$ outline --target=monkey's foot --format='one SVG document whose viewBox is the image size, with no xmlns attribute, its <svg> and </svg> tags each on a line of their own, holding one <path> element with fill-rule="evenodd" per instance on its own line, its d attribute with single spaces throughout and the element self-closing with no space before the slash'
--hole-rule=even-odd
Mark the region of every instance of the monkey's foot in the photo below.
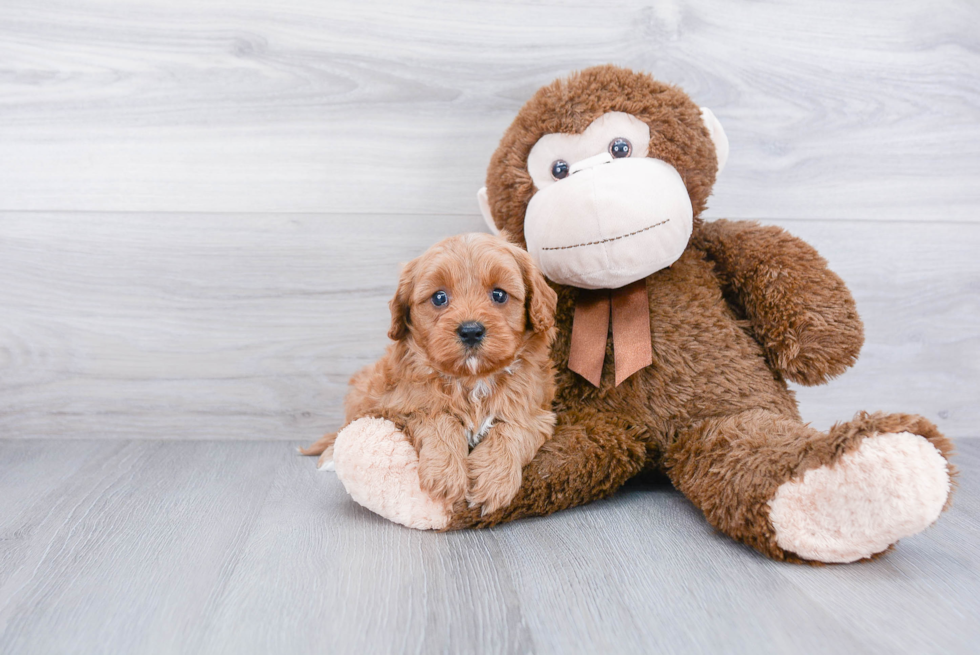
<svg viewBox="0 0 980 655">
<path fill-rule="evenodd" d="M 834 463 L 806 471 L 801 477 L 782 484 L 769 504 L 771 521 L 780 547 L 807 559 L 830 563 L 853 562 L 884 551 L 900 539 L 918 533 L 936 521 L 947 502 L 951 488 L 949 467 L 943 454 L 924 437 L 908 432 L 875 434 L 866 438 L 857 450 L 844 455 Z"/>
<path fill-rule="evenodd" d="M 429 497 L 421 488 L 418 469 L 419 463 L 417 453 L 405 435 L 392 422 L 378 418 L 362 418 L 351 423 L 338 434 L 333 449 L 333 465 L 340 480 L 354 501 L 386 519 L 416 529 L 441 529 L 448 525 L 451 513 L 449 508 Z"/>
</svg>

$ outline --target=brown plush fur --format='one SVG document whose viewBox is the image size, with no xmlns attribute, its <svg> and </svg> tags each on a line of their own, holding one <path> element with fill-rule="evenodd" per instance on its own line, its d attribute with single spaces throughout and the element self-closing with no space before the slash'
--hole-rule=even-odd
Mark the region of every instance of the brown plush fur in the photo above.
<svg viewBox="0 0 980 655">
<path fill-rule="evenodd" d="M 918 416 L 863 414 L 822 434 L 802 423 L 786 380 L 819 385 L 853 365 L 863 341 L 862 325 L 849 291 L 811 246 L 780 229 L 749 222 L 702 222 L 697 216 L 705 207 L 717 170 L 715 151 L 697 106 L 681 91 L 632 71 L 606 66 L 587 70 L 540 89 L 518 114 L 491 160 L 487 178 L 488 196 L 495 222 L 523 246 L 523 216 L 535 189 L 526 168 L 527 153 L 542 135 L 554 132 L 579 133 L 598 116 L 610 111 L 629 112 L 651 125 L 650 155 L 673 164 L 686 184 L 695 212 L 694 233 L 684 254 L 672 265 L 647 277 L 654 363 L 614 387 L 612 345 L 609 340 L 601 384 L 598 389 L 567 368 L 573 312 L 578 289 L 558 285 L 557 334 L 551 354 L 558 371 L 554 409 L 558 417 L 554 436 L 525 469 L 523 485 L 511 505 L 486 516 L 467 510 L 454 516 L 454 528 L 487 526 L 525 516 L 542 515 L 607 496 L 643 469 L 661 469 L 718 529 L 776 559 L 801 560 L 776 544 L 767 506 L 779 485 L 815 467 L 831 464 L 876 432 L 909 432 L 924 436 L 946 456 L 952 447 L 930 422 Z"/>
<path fill-rule="evenodd" d="M 555 418 L 551 410 L 554 388 L 549 346 L 554 335 L 555 296 L 527 253 L 500 238 L 470 233 L 442 241 L 405 266 L 391 307 L 392 321 L 389 335 L 395 342 L 378 362 L 354 374 L 345 404 L 347 424 L 365 416 L 381 416 L 403 428 L 420 455 L 419 471 L 422 488 L 433 497 L 452 504 L 464 500 L 482 512 L 492 512 L 507 504 L 519 490 L 522 469 L 552 434 Z M 469 348 L 460 339 L 456 329 L 465 322 L 481 322 L 487 334 L 479 345 Z M 336 434 L 329 434 L 303 452 L 331 457 Z M 493 422 L 480 443 L 469 452 L 468 437 L 489 421 Z M 448 304 L 439 308 L 430 301 L 437 290 L 448 294 Z M 492 290 L 501 289 L 509 295 L 502 304 L 492 301 Z"/>
</svg>

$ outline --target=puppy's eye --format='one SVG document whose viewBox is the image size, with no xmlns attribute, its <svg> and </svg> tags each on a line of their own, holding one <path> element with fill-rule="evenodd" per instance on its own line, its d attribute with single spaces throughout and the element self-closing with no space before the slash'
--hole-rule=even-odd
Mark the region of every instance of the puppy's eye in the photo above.
<svg viewBox="0 0 980 655">
<path fill-rule="evenodd" d="M 563 160 L 556 160 L 552 165 L 551 172 L 554 179 L 558 180 L 563 179 L 569 175 L 569 166 L 567 162 Z"/>
<path fill-rule="evenodd" d="M 433 305 L 437 307 L 441 307 L 447 305 L 449 301 L 449 298 L 446 292 L 441 290 L 434 293 L 431 297 L 431 301 Z"/>
<path fill-rule="evenodd" d="M 630 155 L 632 148 L 631 144 L 627 139 L 619 138 L 615 138 L 609 145 L 609 152 L 613 158 L 624 158 Z"/>
<path fill-rule="evenodd" d="M 497 288 L 491 292 L 491 296 L 494 303 L 498 304 L 502 304 L 506 302 L 508 298 L 507 292 L 501 289 Z"/>
</svg>

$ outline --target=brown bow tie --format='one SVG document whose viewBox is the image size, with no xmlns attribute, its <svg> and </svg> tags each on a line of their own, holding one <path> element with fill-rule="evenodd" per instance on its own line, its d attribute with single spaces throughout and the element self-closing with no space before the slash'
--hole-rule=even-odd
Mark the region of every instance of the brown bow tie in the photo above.
<svg viewBox="0 0 980 655">
<path fill-rule="evenodd" d="M 615 386 L 639 370 L 652 364 L 652 344 L 649 303 L 645 278 L 616 290 L 601 289 L 595 290 L 580 289 L 575 309 L 568 366 L 573 371 L 581 375 L 596 387 L 600 384 L 611 314 L 615 365 Z"/>
</svg>

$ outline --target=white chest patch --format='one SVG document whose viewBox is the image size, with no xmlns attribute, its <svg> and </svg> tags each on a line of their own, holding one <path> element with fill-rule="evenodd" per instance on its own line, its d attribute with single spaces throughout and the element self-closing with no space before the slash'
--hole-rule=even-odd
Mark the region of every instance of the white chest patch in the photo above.
<svg viewBox="0 0 980 655">
<path fill-rule="evenodd" d="M 476 447 L 483 439 L 487 434 L 492 426 L 495 418 L 492 414 L 484 419 L 479 428 L 475 430 L 471 427 L 466 433 L 468 445 L 471 449 Z"/>
<path fill-rule="evenodd" d="M 480 378 L 470 392 L 470 399 L 472 402 L 476 402 L 490 395 L 493 388 L 493 381 L 486 378 Z"/>
</svg>

